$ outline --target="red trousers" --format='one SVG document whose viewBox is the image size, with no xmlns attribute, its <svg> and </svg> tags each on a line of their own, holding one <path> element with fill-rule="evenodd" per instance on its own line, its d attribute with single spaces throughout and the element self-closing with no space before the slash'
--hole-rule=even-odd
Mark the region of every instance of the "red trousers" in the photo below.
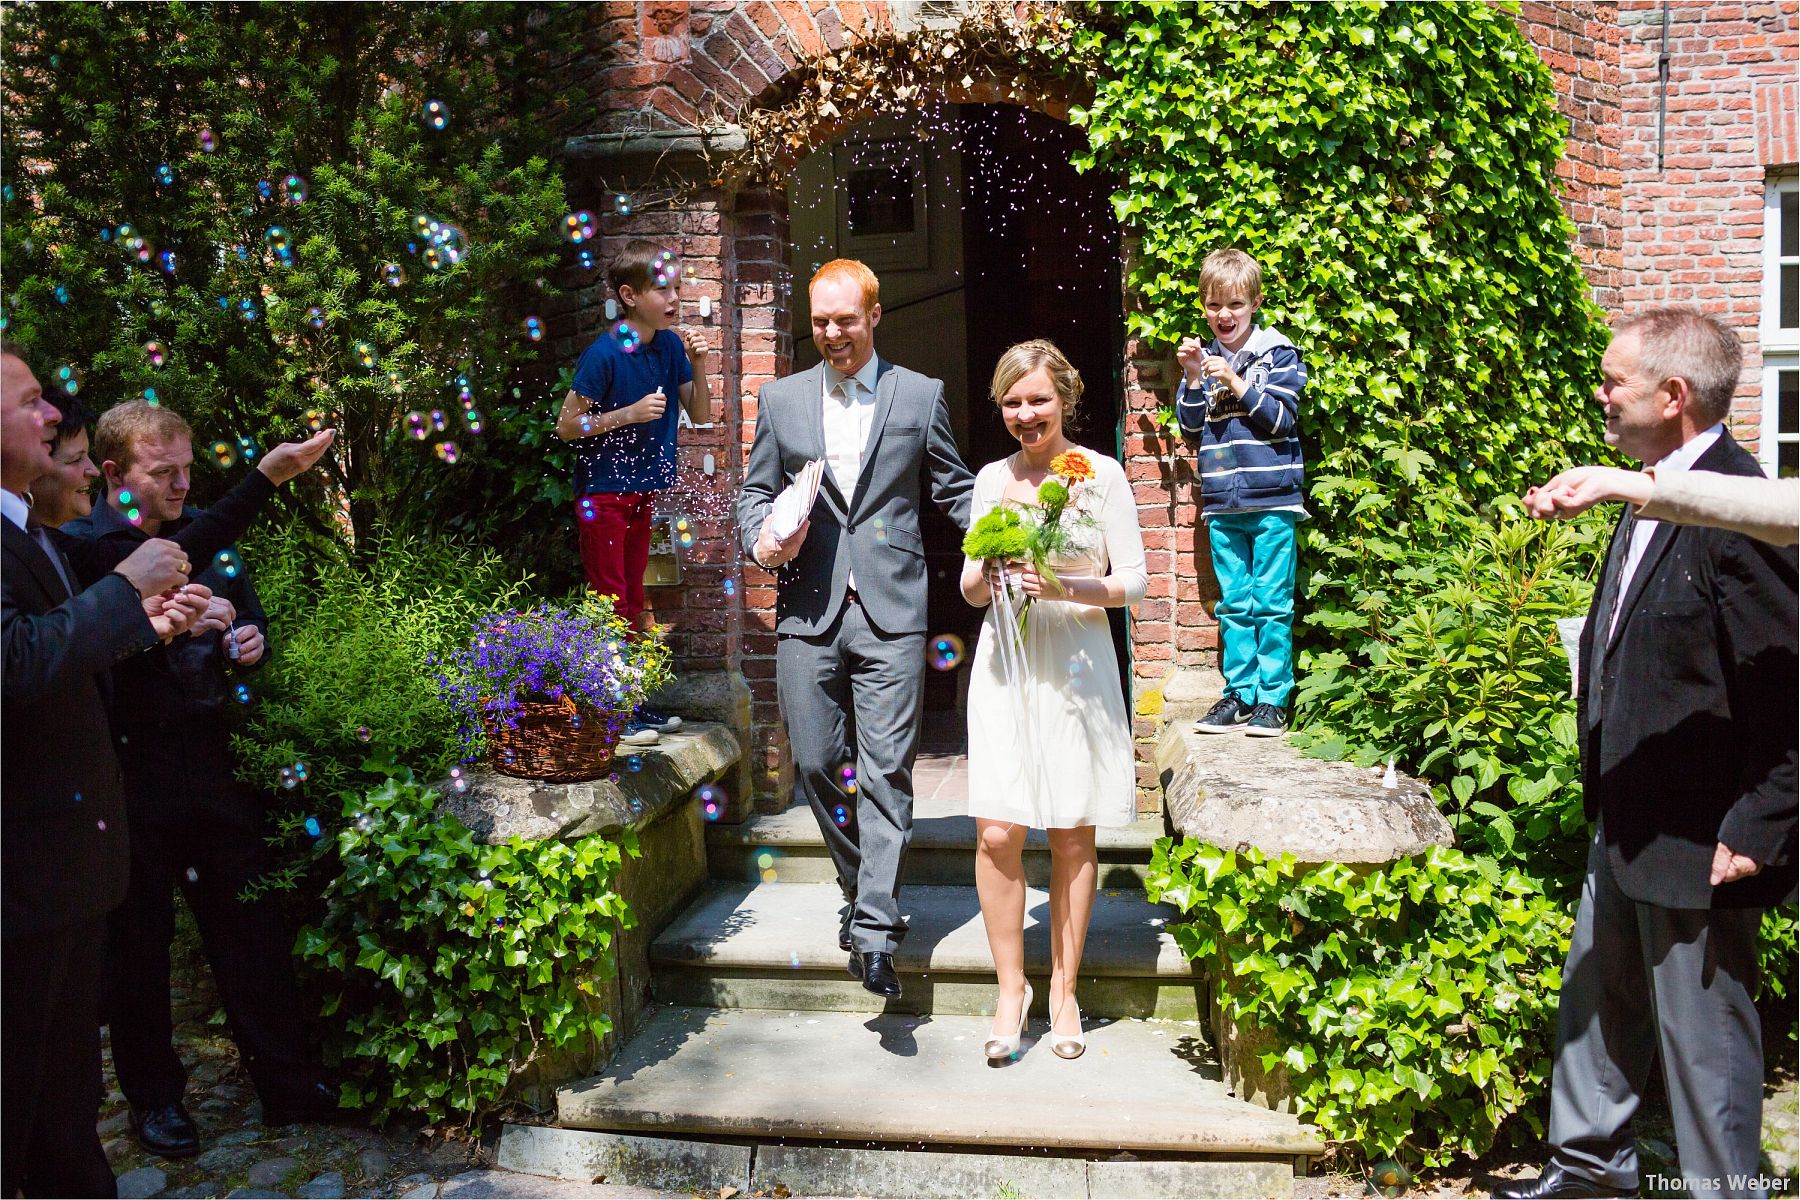
<svg viewBox="0 0 1800 1200">
<path fill-rule="evenodd" d="M 647 606 L 644 584 L 652 532 L 653 492 L 599 493 L 576 498 L 580 553 L 589 586 L 598 594 L 614 596 L 617 614 L 638 629 Z"/>
</svg>

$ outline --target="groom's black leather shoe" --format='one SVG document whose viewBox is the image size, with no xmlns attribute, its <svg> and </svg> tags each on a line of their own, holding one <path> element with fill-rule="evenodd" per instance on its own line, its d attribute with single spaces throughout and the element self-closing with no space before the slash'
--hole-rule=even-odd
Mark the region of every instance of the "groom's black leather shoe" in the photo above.
<svg viewBox="0 0 1800 1200">
<path fill-rule="evenodd" d="M 1491 1194 L 1498 1200 L 1551 1200 L 1555 1198 L 1586 1198 L 1623 1197 L 1633 1194 L 1627 1190 L 1613 1188 L 1572 1173 L 1556 1164 L 1546 1164 L 1540 1177 L 1534 1181 L 1520 1181 L 1496 1186 Z"/>
<path fill-rule="evenodd" d="M 130 1124 L 138 1140 L 146 1151 L 166 1159 L 191 1158 L 201 1152 L 197 1128 L 183 1106 L 178 1103 L 141 1109 L 134 1106 L 130 1112 Z"/>
<path fill-rule="evenodd" d="M 902 986 L 894 966 L 892 954 L 887 952 L 869 952 L 865 954 L 851 950 L 849 962 L 849 971 L 852 976 L 861 979 L 866 991 L 892 999 L 898 999 L 902 994 Z"/>
</svg>

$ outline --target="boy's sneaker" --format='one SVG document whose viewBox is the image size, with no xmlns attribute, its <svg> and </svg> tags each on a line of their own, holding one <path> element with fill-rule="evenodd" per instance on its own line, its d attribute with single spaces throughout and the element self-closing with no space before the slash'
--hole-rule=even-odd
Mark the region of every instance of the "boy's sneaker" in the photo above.
<svg viewBox="0 0 1800 1200">
<path fill-rule="evenodd" d="M 1261 702 L 1252 711 L 1245 732 L 1246 736 L 1259 737 L 1278 737 L 1287 731 L 1289 720 L 1288 709 Z"/>
<path fill-rule="evenodd" d="M 665 734 L 674 733 L 682 727 L 683 721 L 681 717 L 640 706 L 634 712 L 633 721 Z"/>
<path fill-rule="evenodd" d="M 1195 732 L 1215 734 L 1228 732 L 1241 726 L 1250 719 L 1253 711 L 1252 707 L 1243 703 L 1234 695 L 1228 693 L 1209 710 L 1195 725 Z"/>
<path fill-rule="evenodd" d="M 617 740 L 617 744 L 629 746 L 647 746 L 659 744 L 660 735 L 657 729 L 634 719 L 624 726 Z"/>
</svg>

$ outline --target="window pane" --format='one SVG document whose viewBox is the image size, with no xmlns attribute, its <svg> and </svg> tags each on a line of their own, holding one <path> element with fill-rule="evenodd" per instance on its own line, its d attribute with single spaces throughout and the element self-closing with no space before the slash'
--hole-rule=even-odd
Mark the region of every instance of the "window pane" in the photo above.
<svg viewBox="0 0 1800 1200">
<path fill-rule="evenodd" d="M 1780 222 L 1780 254 L 1784 257 L 1800 256 L 1800 191 L 1788 190 L 1781 193 L 1779 202 Z"/>
<path fill-rule="evenodd" d="M 1780 293 L 1779 298 L 1780 328 L 1787 329 L 1800 327 L 1800 265 L 1792 264 L 1783 264 L 1780 269 Z"/>
<path fill-rule="evenodd" d="M 1800 443 L 1789 442 L 1778 445 L 1778 454 L 1777 475 L 1782 478 L 1790 478 L 1800 474 Z"/>
<path fill-rule="evenodd" d="M 1784 435 L 1800 434 L 1800 370 L 1785 369 L 1778 372 L 1778 433 Z"/>
</svg>

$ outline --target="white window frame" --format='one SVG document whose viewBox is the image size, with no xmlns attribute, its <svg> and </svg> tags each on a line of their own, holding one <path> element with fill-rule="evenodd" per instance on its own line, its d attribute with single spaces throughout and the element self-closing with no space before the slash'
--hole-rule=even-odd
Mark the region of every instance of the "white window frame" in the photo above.
<svg viewBox="0 0 1800 1200">
<path fill-rule="evenodd" d="M 1780 278 L 1782 266 L 1800 264 L 1800 256 L 1781 255 L 1781 197 L 1800 192 L 1800 175 L 1791 166 L 1770 174 L 1765 190 L 1761 318 L 1759 333 L 1762 355 L 1762 404 L 1758 455 L 1767 473 L 1776 474 L 1779 443 L 1800 443 L 1800 430 L 1783 434 L 1779 428 L 1779 381 L 1782 371 L 1800 370 L 1800 327 L 1780 327 Z"/>
</svg>

